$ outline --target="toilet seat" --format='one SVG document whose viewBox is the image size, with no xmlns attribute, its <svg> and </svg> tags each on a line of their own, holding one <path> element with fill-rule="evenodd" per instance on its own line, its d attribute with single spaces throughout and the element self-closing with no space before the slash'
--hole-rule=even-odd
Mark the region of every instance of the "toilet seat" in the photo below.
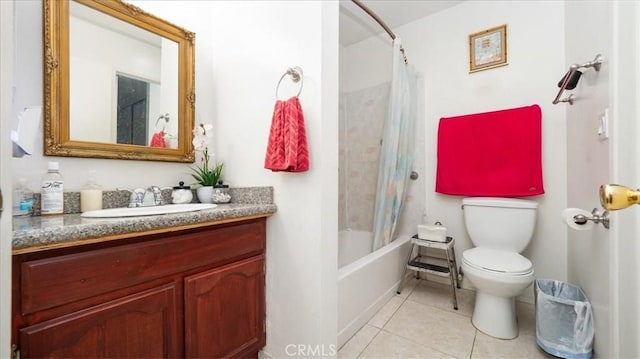
<svg viewBox="0 0 640 359">
<path fill-rule="evenodd" d="M 489 271 L 497 274 L 513 276 L 522 276 L 527 275 L 533 272 L 533 268 L 532 264 L 528 259 L 517 253 L 480 247 L 476 247 L 463 252 L 463 263 L 473 268 L 480 270 Z"/>
</svg>

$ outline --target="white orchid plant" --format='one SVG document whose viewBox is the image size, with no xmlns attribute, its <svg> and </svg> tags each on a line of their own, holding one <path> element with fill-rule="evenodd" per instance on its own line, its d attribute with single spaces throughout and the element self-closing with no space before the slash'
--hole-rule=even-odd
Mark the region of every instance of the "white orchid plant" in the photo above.
<svg viewBox="0 0 640 359">
<path fill-rule="evenodd" d="M 201 123 L 193 129 L 194 138 L 193 141 L 194 150 L 202 153 L 200 160 L 200 165 L 199 165 L 192 169 L 194 173 L 191 174 L 194 179 L 202 186 L 212 186 L 216 184 L 222 172 L 223 167 L 223 163 L 217 164 L 212 169 L 209 164 L 210 158 L 208 147 L 211 142 L 213 136 L 212 135 L 213 126 L 210 124 L 203 124 Z"/>
</svg>

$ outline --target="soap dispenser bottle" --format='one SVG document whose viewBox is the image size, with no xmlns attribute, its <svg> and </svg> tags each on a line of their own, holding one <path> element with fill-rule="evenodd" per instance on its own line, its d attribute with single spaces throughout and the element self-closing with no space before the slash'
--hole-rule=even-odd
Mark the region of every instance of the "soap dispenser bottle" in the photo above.
<svg viewBox="0 0 640 359">
<path fill-rule="evenodd" d="M 64 203 L 63 178 L 59 170 L 59 162 L 48 162 L 48 169 L 42 180 L 41 193 L 41 215 L 56 215 L 64 213 Z"/>
<path fill-rule="evenodd" d="M 98 184 L 95 175 L 95 171 L 89 171 L 89 175 L 88 180 L 84 187 L 80 190 L 80 208 L 81 212 L 85 212 L 94 210 L 98 210 L 102 209 L 102 190 Z"/>
</svg>

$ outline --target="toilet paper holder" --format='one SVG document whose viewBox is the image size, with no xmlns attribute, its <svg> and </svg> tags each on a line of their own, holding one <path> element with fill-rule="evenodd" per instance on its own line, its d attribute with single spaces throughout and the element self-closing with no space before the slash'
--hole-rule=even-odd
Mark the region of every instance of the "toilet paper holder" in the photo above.
<svg viewBox="0 0 640 359">
<path fill-rule="evenodd" d="M 579 225 L 583 225 L 587 223 L 587 221 L 591 221 L 597 224 L 601 223 L 606 229 L 609 229 L 610 225 L 609 212 L 605 210 L 604 212 L 600 213 L 598 209 L 594 208 L 591 213 L 593 217 L 588 217 L 580 214 L 573 217 L 573 222 Z"/>
</svg>

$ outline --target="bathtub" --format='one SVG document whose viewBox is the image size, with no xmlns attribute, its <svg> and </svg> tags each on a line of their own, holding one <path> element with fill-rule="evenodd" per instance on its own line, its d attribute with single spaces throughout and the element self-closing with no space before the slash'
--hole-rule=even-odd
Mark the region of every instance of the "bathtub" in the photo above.
<svg viewBox="0 0 640 359">
<path fill-rule="evenodd" d="M 368 232 L 346 230 L 339 233 L 338 278 L 338 347 L 340 347 L 354 334 L 371 319 L 376 312 L 395 294 L 401 278 L 410 248 L 410 236 L 399 236 L 391 243 L 371 253 L 371 249 L 373 234 Z"/>
</svg>

